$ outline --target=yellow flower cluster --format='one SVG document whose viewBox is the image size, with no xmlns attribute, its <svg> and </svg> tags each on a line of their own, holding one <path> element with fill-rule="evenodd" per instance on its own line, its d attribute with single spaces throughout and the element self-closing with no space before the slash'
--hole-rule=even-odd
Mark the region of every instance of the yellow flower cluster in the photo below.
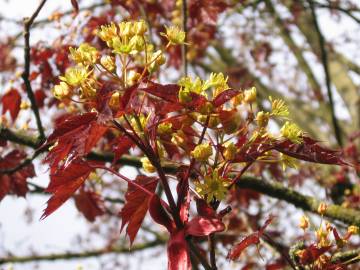
<svg viewBox="0 0 360 270">
<path fill-rule="evenodd" d="M 283 137 L 288 139 L 294 143 L 298 144 L 302 143 L 303 140 L 302 139 L 303 132 L 302 131 L 295 123 L 291 123 L 287 121 L 283 126 L 280 131 L 280 132 Z"/>
<path fill-rule="evenodd" d="M 163 36 L 166 37 L 168 41 L 168 45 L 175 45 L 184 44 L 186 33 L 177 26 L 171 26 L 169 27 L 165 26 L 166 32 L 164 33 L 159 33 Z"/>
<path fill-rule="evenodd" d="M 212 73 L 207 81 L 202 81 L 198 76 L 193 80 L 192 78 L 187 76 L 182 78 L 177 82 L 180 87 L 179 94 L 179 101 L 183 103 L 190 102 L 191 100 L 191 92 L 198 94 L 206 95 L 205 91 L 213 87 L 212 97 L 214 98 L 222 92 L 230 88 L 227 83 L 228 77 L 223 76 L 223 73 Z"/>
<path fill-rule="evenodd" d="M 211 201 L 214 197 L 218 200 L 222 200 L 224 199 L 227 192 L 227 188 L 231 182 L 226 179 L 220 176 L 217 170 L 215 170 L 210 174 L 205 176 L 204 178 L 204 182 L 202 184 L 200 181 L 195 183 L 195 188 L 196 190 L 199 194 L 200 195 L 205 198 L 208 203 L 212 202 Z"/>
<path fill-rule="evenodd" d="M 212 146 L 208 143 L 204 143 L 199 145 L 198 145 L 193 149 L 195 150 L 191 151 L 191 156 L 197 160 L 200 161 L 207 161 L 210 156 L 211 156 L 213 152 L 212 150 Z"/>
</svg>

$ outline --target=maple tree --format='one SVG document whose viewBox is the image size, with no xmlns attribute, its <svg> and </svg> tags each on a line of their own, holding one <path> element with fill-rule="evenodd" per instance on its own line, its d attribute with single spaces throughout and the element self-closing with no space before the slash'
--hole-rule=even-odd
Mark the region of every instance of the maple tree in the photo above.
<svg viewBox="0 0 360 270">
<path fill-rule="evenodd" d="M 359 7 L 350 1 L 336 2 L 272 0 L 243 1 L 209 0 L 125 1 L 120 0 L 104 1 L 85 7 L 79 1 L 71 0 L 72 11 L 55 13 L 47 20 L 36 20 L 47 1 L 42 0 L 32 16 L 23 20 L 24 56 L 23 62 L 13 56 L 12 51 L 20 36 L 10 37 L 0 45 L 1 70 L 10 85 L 1 95 L 2 116 L 0 126 L 0 200 L 13 195 L 25 197 L 40 193 L 49 197 L 41 219 L 47 219 L 67 201 L 74 200 L 76 208 L 89 221 L 106 227 L 108 219 L 117 219 L 119 230 L 129 241 L 124 247 L 112 238 L 104 249 L 87 252 L 41 255 L 22 257 L 9 256 L 0 258 L 0 264 L 47 260 L 82 258 L 111 253 L 124 253 L 164 245 L 167 251 L 168 269 L 223 269 L 234 263 L 245 269 L 357 269 L 359 260 L 360 192 L 358 179 L 359 165 L 358 88 L 349 70 L 359 76 L 359 68 L 356 63 L 339 53 L 325 38 L 319 23 L 318 9 L 330 10 L 332 16 L 346 16 L 358 23 Z M 275 78 L 276 66 L 272 61 L 276 45 L 267 41 L 277 34 L 298 64 L 293 68 L 301 74 L 306 87 L 290 78 Z M 42 25 L 71 24 L 51 43 L 30 44 L 31 30 Z M 305 212 L 295 226 L 283 217 L 297 216 L 285 207 L 273 207 L 264 195 L 277 199 L 277 205 L 286 202 Z M 218 21 L 225 15 L 232 19 L 242 15 L 248 26 L 224 29 Z M 48 168 L 49 182 L 39 186 L 33 182 L 38 161 Z M 334 87 L 349 111 L 349 119 L 339 120 L 336 111 L 340 106 L 333 98 Z M 303 55 L 305 50 L 318 58 L 316 64 L 323 68 L 324 84 L 315 75 L 315 70 Z M 306 41 L 310 48 L 303 48 L 294 41 L 293 27 Z M 288 92 L 284 94 L 265 83 L 262 77 L 273 81 Z M 283 226 L 292 227 L 290 241 L 282 234 Z M 226 30 L 232 35 L 233 49 L 225 43 Z M 303 194 L 308 181 L 313 185 L 312 196 Z M 153 240 L 137 239 L 142 230 L 152 236 Z M 251 36 L 249 26 L 254 26 L 257 35 Z M 129 167 L 137 168 L 136 175 L 131 174 Z M 326 198 L 318 195 L 321 190 L 326 190 Z M 255 22 L 261 20 L 266 24 L 258 27 Z M 288 11 L 285 15 L 278 11 L 282 7 Z M 276 34 L 269 26 L 275 24 Z M 68 16 L 77 20 L 68 22 Z"/>
</svg>

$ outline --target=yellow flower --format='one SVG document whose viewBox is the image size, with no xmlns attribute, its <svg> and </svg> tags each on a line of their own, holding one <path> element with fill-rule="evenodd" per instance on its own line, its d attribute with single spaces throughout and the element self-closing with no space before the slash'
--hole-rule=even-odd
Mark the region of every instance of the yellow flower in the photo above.
<svg viewBox="0 0 360 270">
<path fill-rule="evenodd" d="M 303 215 L 300 219 L 299 227 L 304 230 L 306 230 L 309 226 L 309 218 L 307 216 Z"/>
<path fill-rule="evenodd" d="M 106 56 L 102 56 L 100 60 L 101 65 L 107 69 L 108 71 L 113 72 L 115 69 L 116 68 L 115 61 L 114 57 L 107 55 Z"/>
<path fill-rule="evenodd" d="M 289 112 L 288 107 L 283 100 L 279 99 L 277 99 L 273 100 L 272 97 L 269 97 L 269 98 L 271 102 L 272 115 L 276 116 L 285 117 L 289 115 Z"/>
<path fill-rule="evenodd" d="M 212 150 L 212 146 L 208 143 L 205 143 L 198 145 L 193 149 L 195 150 L 191 151 L 191 156 L 197 160 L 200 161 L 204 161 L 208 160 L 208 158 L 212 155 L 213 151 Z"/>
<path fill-rule="evenodd" d="M 90 98 L 95 96 L 96 94 L 96 82 L 93 78 L 89 78 L 87 79 L 81 83 L 80 90 L 80 96 L 83 98 Z"/>
<path fill-rule="evenodd" d="M 280 131 L 280 132 L 283 137 L 288 139 L 294 143 L 298 144 L 302 143 L 302 137 L 303 133 L 299 127 L 294 123 L 291 123 L 287 121 L 283 126 Z"/>
<path fill-rule="evenodd" d="M 138 80 L 141 76 L 141 74 L 133 70 L 131 70 L 127 73 L 126 82 L 127 86 L 131 86 L 138 82 Z"/>
<path fill-rule="evenodd" d="M 181 103 L 186 103 L 191 101 L 192 99 L 191 94 L 189 89 L 185 88 L 181 87 L 178 94 L 178 98 Z"/>
<path fill-rule="evenodd" d="M 30 103 L 27 101 L 22 101 L 20 105 L 20 109 L 25 110 L 26 110 L 31 107 Z"/>
<path fill-rule="evenodd" d="M 182 130 L 178 130 L 176 133 L 172 134 L 171 142 L 176 145 L 183 148 L 186 148 L 185 134 L 184 133 Z"/>
<path fill-rule="evenodd" d="M 79 46 L 79 48 L 75 49 L 71 47 L 69 48 L 71 57 L 75 63 L 79 64 L 90 65 L 96 63 L 97 60 L 99 56 L 97 49 L 93 47 L 86 43 L 84 43 Z"/>
<path fill-rule="evenodd" d="M 167 33 L 160 33 L 160 34 L 168 39 L 169 44 L 173 45 L 182 44 L 184 43 L 186 34 L 185 33 L 185 32 L 181 30 L 178 26 L 171 26 L 169 27 L 165 26 L 166 32 Z"/>
<path fill-rule="evenodd" d="M 130 54 L 133 50 L 133 45 L 132 45 L 128 42 L 125 40 L 120 39 L 120 37 L 116 37 L 111 40 L 111 47 L 114 49 L 113 52 L 119 54 Z"/>
<path fill-rule="evenodd" d="M 214 170 L 213 173 L 204 177 L 204 183 L 198 182 L 195 183 L 195 188 L 198 193 L 203 197 L 207 197 L 205 198 L 209 204 L 214 197 L 218 200 L 220 200 L 224 199 L 227 192 L 227 188 L 231 182 L 226 179 L 222 177 L 220 177 L 217 170 Z"/>
<path fill-rule="evenodd" d="M 349 234 L 358 234 L 359 232 L 359 227 L 357 226 L 352 225 L 350 226 L 349 226 L 347 231 L 348 231 Z"/>
<path fill-rule="evenodd" d="M 208 87 L 213 87 L 215 88 L 214 92 L 213 97 L 215 97 L 225 90 L 229 89 L 229 87 L 227 83 L 228 79 L 228 77 L 224 78 L 226 77 L 222 74 L 224 73 L 211 73 L 210 77 L 205 83 L 203 87 L 205 89 L 210 88 Z"/>
<path fill-rule="evenodd" d="M 223 153 L 224 157 L 226 160 L 230 160 L 234 159 L 235 155 L 237 151 L 237 149 L 234 143 L 232 142 L 225 144 L 225 149 Z"/>
<path fill-rule="evenodd" d="M 54 86 L 52 90 L 54 97 L 60 100 L 70 95 L 70 89 L 67 83 L 63 82 L 60 82 L 60 84 Z"/>
<path fill-rule="evenodd" d="M 268 112 L 261 111 L 257 113 L 256 118 L 257 119 L 255 119 L 257 123 L 260 128 L 265 128 L 268 124 L 269 119 L 270 117 L 270 113 Z"/>
<path fill-rule="evenodd" d="M 61 76 L 59 78 L 71 86 L 77 87 L 78 86 L 87 79 L 87 78 L 91 72 L 90 70 L 90 72 L 83 66 L 79 66 L 75 67 L 71 67 L 67 69 L 65 73 L 65 77 Z"/>
<path fill-rule="evenodd" d="M 257 91 L 255 87 L 251 87 L 253 88 L 244 91 L 244 102 L 248 103 L 249 104 L 255 102 L 256 100 Z"/>
<path fill-rule="evenodd" d="M 139 21 L 132 23 L 134 24 L 133 29 L 134 27 L 134 32 L 136 35 L 140 35 L 140 36 L 145 34 L 147 31 L 147 25 L 144 20 L 139 20 Z"/>
<path fill-rule="evenodd" d="M 327 205 L 323 202 L 321 202 L 318 207 L 317 212 L 322 215 L 326 212 L 327 208 Z"/>
<path fill-rule="evenodd" d="M 165 134 L 171 134 L 172 132 L 172 123 L 169 123 L 166 122 L 159 124 L 157 128 L 157 132 L 162 135 Z"/>
<path fill-rule="evenodd" d="M 162 51 L 160 50 L 155 51 L 157 52 L 151 53 L 153 54 L 149 57 L 150 69 L 151 71 L 155 71 L 159 66 L 163 65 L 166 61 L 166 59 Z"/>
<path fill-rule="evenodd" d="M 139 35 L 134 35 L 130 40 L 129 45 L 132 49 L 132 53 L 135 53 L 143 51 L 145 47 L 145 43 L 143 38 Z"/>
<path fill-rule="evenodd" d="M 109 101 L 109 104 L 110 108 L 114 109 L 118 109 L 120 105 L 120 93 L 117 91 L 113 93 Z"/>
<path fill-rule="evenodd" d="M 147 157 L 143 157 L 142 159 L 141 157 L 142 166 L 145 172 L 149 173 L 153 173 L 157 170 L 156 169 L 151 163 Z"/>
<path fill-rule="evenodd" d="M 280 154 L 280 163 L 281 161 L 283 171 L 285 171 L 287 167 L 297 169 L 298 165 L 298 160 L 285 154 L 281 153 Z"/>
<path fill-rule="evenodd" d="M 121 37 L 132 37 L 130 36 L 134 35 L 134 26 L 132 22 L 127 22 L 125 21 L 118 24 L 120 31 L 120 33 L 119 33 Z"/>
<path fill-rule="evenodd" d="M 98 31 L 97 32 L 97 36 L 104 41 L 108 43 L 114 38 L 117 36 L 118 30 L 115 24 L 113 23 L 112 23 L 108 25 L 102 25 Z"/>
</svg>

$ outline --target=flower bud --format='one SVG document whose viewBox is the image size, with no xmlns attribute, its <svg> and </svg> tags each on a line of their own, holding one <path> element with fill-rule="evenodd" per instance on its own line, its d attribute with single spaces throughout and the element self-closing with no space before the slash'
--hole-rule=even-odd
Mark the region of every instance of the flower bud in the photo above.
<svg viewBox="0 0 360 270">
<path fill-rule="evenodd" d="M 144 20 L 139 20 L 141 21 L 134 22 L 134 32 L 136 35 L 140 35 L 140 36 L 144 35 L 147 31 L 147 25 Z"/>
<path fill-rule="evenodd" d="M 195 147 L 193 151 L 191 151 L 191 156 L 197 160 L 200 161 L 205 161 L 211 156 L 213 152 L 212 153 L 212 148 L 210 144 L 208 143 L 204 143 Z"/>
<path fill-rule="evenodd" d="M 256 118 L 257 119 L 255 119 L 257 123 L 260 128 L 265 128 L 268 124 L 269 119 L 270 117 L 270 113 L 268 112 L 265 113 L 264 111 L 261 111 L 257 113 Z"/>
<path fill-rule="evenodd" d="M 324 215 L 327 209 L 327 205 L 325 203 L 321 202 L 318 207 L 317 211 L 319 214 Z"/>
<path fill-rule="evenodd" d="M 253 88 L 244 91 L 244 102 L 248 103 L 249 104 L 250 104 L 256 101 L 256 98 L 257 92 L 255 87 L 251 87 Z"/>
<path fill-rule="evenodd" d="M 111 109 L 118 109 L 120 105 L 120 93 L 117 91 L 113 93 L 109 101 L 109 105 Z"/>
<path fill-rule="evenodd" d="M 236 155 L 237 149 L 233 142 L 232 142 L 225 144 L 225 149 L 223 153 L 224 157 L 226 160 L 230 160 L 234 159 L 235 155 Z"/>
<path fill-rule="evenodd" d="M 107 55 L 103 56 L 102 56 L 100 60 L 101 65 L 107 69 L 108 71 L 113 72 L 115 69 L 116 68 L 115 61 L 114 57 Z"/>
<path fill-rule="evenodd" d="M 183 44 L 186 36 L 185 32 L 181 30 L 178 26 L 174 26 L 166 27 L 165 25 L 166 33 L 161 33 L 161 35 L 167 38 L 169 42 L 169 44 L 174 45 Z"/>
<path fill-rule="evenodd" d="M 153 173 L 157 170 L 156 169 L 151 163 L 147 157 L 143 157 L 142 159 L 141 157 L 142 166 L 145 172 L 149 173 Z"/>
<path fill-rule="evenodd" d="M 160 123 L 157 128 L 157 132 L 161 135 L 170 134 L 172 133 L 172 123 L 164 122 L 165 123 Z"/>
<path fill-rule="evenodd" d="M 60 100 L 64 98 L 65 97 L 69 96 L 70 92 L 70 89 L 68 85 L 64 82 L 60 82 L 60 84 L 53 87 L 52 92 L 55 98 L 60 99 Z"/>
<path fill-rule="evenodd" d="M 303 215 L 300 219 L 299 227 L 304 230 L 306 230 L 309 226 L 309 218 L 307 216 Z"/>
</svg>

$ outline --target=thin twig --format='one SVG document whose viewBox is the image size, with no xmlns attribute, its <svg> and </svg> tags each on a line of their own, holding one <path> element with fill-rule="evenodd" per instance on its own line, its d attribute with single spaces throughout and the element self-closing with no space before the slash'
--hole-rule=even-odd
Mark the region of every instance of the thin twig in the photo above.
<svg viewBox="0 0 360 270">
<path fill-rule="evenodd" d="M 182 24 L 183 30 L 185 33 L 185 38 L 184 43 L 181 48 L 182 50 L 182 57 L 183 71 L 183 75 L 186 76 L 188 75 L 188 68 L 187 53 L 187 49 L 186 45 L 188 33 L 187 32 L 187 0 L 182 0 Z"/>
<path fill-rule="evenodd" d="M 308 0 L 310 7 L 315 30 L 318 36 L 321 56 L 321 59 L 325 74 L 325 78 L 330 108 L 332 121 L 336 139 L 339 145 L 343 146 L 342 136 L 342 132 L 335 114 L 335 107 L 333 99 L 333 97 L 331 89 L 331 81 L 328 64 L 328 58 L 327 51 L 325 45 L 325 41 L 319 26 L 317 19 L 313 1 L 312 0 Z"/>
<path fill-rule="evenodd" d="M 36 10 L 30 18 L 24 18 L 24 38 L 25 42 L 24 53 L 24 70 L 22 76 L 25 86 L 26 91 L 31 104 L 31 108 L 34 113 L 37 126 L 39 133 L 39 141 L 45 141 L 45 135 L 40 116 L 39 111 L 33 91 L 29 78 L 30 72 L 30 64 L 31 60 L 30 55 L 30 29 L 34 21 L 45 4 L 46 0 L 42 0 Z"/>
</svg>

